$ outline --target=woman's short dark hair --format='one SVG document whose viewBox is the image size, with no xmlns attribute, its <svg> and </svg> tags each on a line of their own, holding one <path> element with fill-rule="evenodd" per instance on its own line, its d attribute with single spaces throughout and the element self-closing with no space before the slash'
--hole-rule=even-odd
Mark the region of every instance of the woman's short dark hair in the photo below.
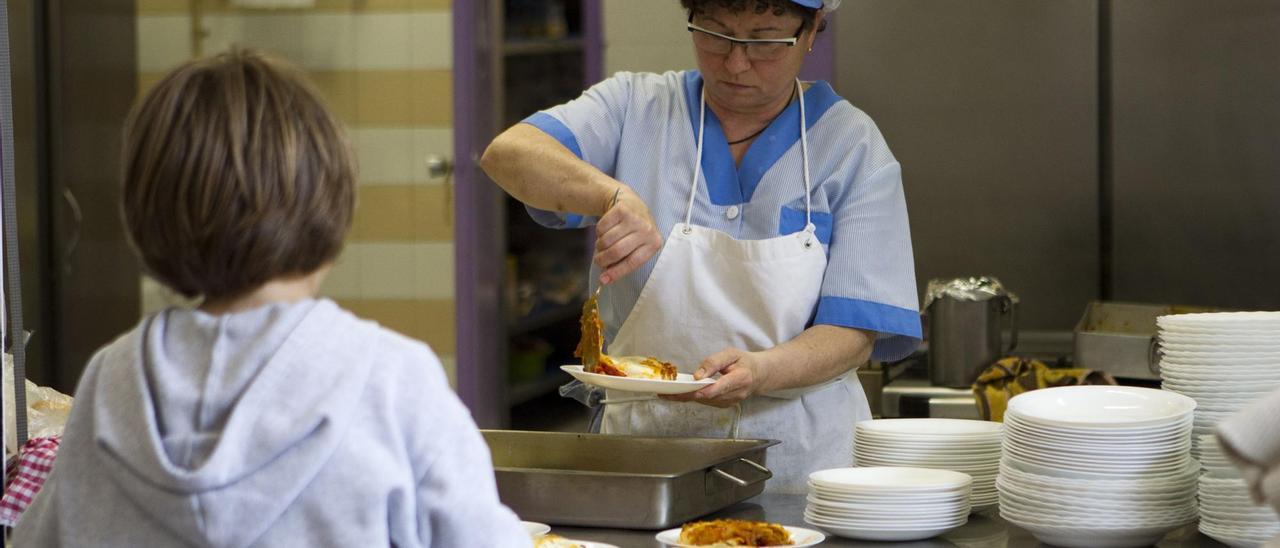
<svg viewBox="0 0 1280 548">
<path fill-rule="evenodd" d="M 750 10 L 758 14 L 770 12 L 774 15 L 781 16 L 790 13 L 799 16 L 802 20 L 802 30 L 806 30 L 812 27 L 818 10 L 813 8 L 807 8 L 789 0 L 681 0 L 681 4 L 691 16 L 706 12 L 709 8 L 714 7 L 727 10 L 735 13 Z M 824 31 L 826 25 L 824 21 L 818 32 Z"/>
<path fill-rule="evenodd" d="M 170 72 L 143 97 L 130 114 L 124 130 L 122 212 L 130 240 L 147 273 L 182 295 L 210 300 L 240 296 L 276 278 L 310 274 L 336 258 L 351 224 L 355 197 L 355 163 L 342 128 L 300 71 L 253 51 L 237 50 L 188 63 Z"/>
</svg>

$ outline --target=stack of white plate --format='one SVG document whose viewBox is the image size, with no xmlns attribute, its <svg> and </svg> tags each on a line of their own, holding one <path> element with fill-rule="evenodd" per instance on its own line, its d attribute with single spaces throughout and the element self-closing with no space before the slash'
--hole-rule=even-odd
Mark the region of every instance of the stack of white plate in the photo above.
<svg viewBox="0 0 1280 548">
<path fill-rule="evenodd" d="M 1280 520 L 1270 506 L 1257 506 L 1252 500 L 1247 486 L 1237 469 L 1224 454 L 1215 436 L 1205 435 L 1200 438 L 1201 456 L 1200 461 L 1204 472 L 1199 481 L 1199 491 L 1201 518 L 1200 531 L 1230 546 L 1256 546 L 1280 534 Z"/>
<path fill-rule="evenodd" d="M 999 465 L 1003 427 L 1000 423 L 971 420 L 949 419 L 885 419 L 859 422 L 856 426 L 854 460 L 856 466 L 899 466 L 951 470 L 972 475 L 971 503 L 974 512 L 984 510 L 999 504 L 995 484 Z"/>
<path fill-rule="evenodd" d="M 865 467 L 821 470 L 810 474 L 808 504 L 805 511 L 806 522 L 836 535 L 863 540 L 890 541 L 916 540 L 933 537 L 964 525 L 970 512 L 969 496 L 972 478 L 966 474 L 947 470 L 901 467 Z"/>
<path fill-rule="evenodd" d="M 1280 521 L 1272 507 L 1256 505 L 1251 498 L 1244 479 L 1236 478 L 1215 478 L 1205 475 L 1199 479 L 1200 507 L 1201 516 L 1199 530 L 1205 534 L 1231 546 L 1256 546 L 1261 545 L 1280 534 Z"/>
<path fill-rule="evenodd" d="M 1179 394 L 1153 389 L 1110 386 L 1073 386 L 1029 391 L 1011 399 L 1005 414 L 1004 452 L 997 483 L 1001 517 L 1029 531 L 1046 544 L 1087 547 L 1147 546 L 1156 542 L 1168 532 L 1196 520 L 1198 464 L 1188 456 L 1195 401 Z"/>
<path fill-rule="evenodd" d="M 1208 434 L 1199 436 L 1200 455 L 1199 460 L 1204 475 L 1213 478 L 1233 478 L 1238 479 L 1242 478 L 1239 469 L 1227 458 L 1214 434 Z"/>
<path fill-rule="evenodd" d="M 1161 348 L 1160 370 L 1164 389 L 1187 395 L 1198 401 L 1194 429 L 1197 438 L 1192 456 L 1199 456 L 1198 436 L 1210 434 L 1216 424 L 1253 401 L 1280 387 L 1280 312 L 1234 312 L 1170 315 L 1157 318 Z"/>
</svg>

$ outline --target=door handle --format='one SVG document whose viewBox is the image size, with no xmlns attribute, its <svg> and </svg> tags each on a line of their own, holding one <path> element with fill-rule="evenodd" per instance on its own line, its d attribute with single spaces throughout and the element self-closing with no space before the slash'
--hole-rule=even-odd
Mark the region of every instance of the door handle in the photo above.
<svg viewBox="0 0 1280 548">
<path fill-rule="evenodd" d="M 71 274 L 72 268 L 72 258 L 76 250 L 81 234 L 81 229 L 83 218 L 81 208 L 74 194 L 70 188 L 64 187 L 61 193 L 63 199 L 70 211 L 73 223 L 73 227 L 64 252 L 61 259 L 61 266 L 63 274 L 67 275 Z"/>
<path fill-rule="evenodd" d="M 443 178 L 444 194 L 443 205 L 443 217 L 447 224 L 452 224 L 453 208 L 453 187 L 452 183 L 454 167 L 453 163 L 443 155 L 437 154 L 428 154 L 425 159 L 425 163 L 429 180 Z"/>
</svg>

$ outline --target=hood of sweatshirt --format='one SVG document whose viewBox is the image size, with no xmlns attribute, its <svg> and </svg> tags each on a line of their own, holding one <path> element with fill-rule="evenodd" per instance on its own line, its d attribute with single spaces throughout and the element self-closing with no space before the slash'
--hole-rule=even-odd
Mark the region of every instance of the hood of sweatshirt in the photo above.
<svg viewBox="0 0 1280 548">
<path fill-rule="evenodd" d="M 104 363 L 95 390 L 94 440 L 97 462 L 131 500 L 193 546 L 247 546 L 260 537 L 314 479 L 342 439 L 364 391 L 376 351 L 351 346 L 349 341 L 377 341 L 375 324 L 357 319 L 328 300 L 308 300 L 294 303 L 279 303 L 227 315 L 213 315 L 195 310 L 171 309 L 150 316 L 136 332 L 135 343 L 118 346 L 122 350 L 101 357 L 118 363 Z"/>
</svg>

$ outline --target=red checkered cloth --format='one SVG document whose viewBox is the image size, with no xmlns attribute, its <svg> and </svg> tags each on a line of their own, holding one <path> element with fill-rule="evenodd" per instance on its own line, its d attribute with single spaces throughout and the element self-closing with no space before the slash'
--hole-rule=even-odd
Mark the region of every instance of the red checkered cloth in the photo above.
<svg viewBox="0 0 1280 548">
<path fill-rule="evenodd" d="M 60 443 L 60 436 L 30 439 L 21 449 L 15 463 L 11 461 L 8 467 L 4 494 L 0 501 L 0 525 L 11 527 L 15 525 L 21 515 L 31 503 L 46 481 L 52 469 Z"/>
</svg>

